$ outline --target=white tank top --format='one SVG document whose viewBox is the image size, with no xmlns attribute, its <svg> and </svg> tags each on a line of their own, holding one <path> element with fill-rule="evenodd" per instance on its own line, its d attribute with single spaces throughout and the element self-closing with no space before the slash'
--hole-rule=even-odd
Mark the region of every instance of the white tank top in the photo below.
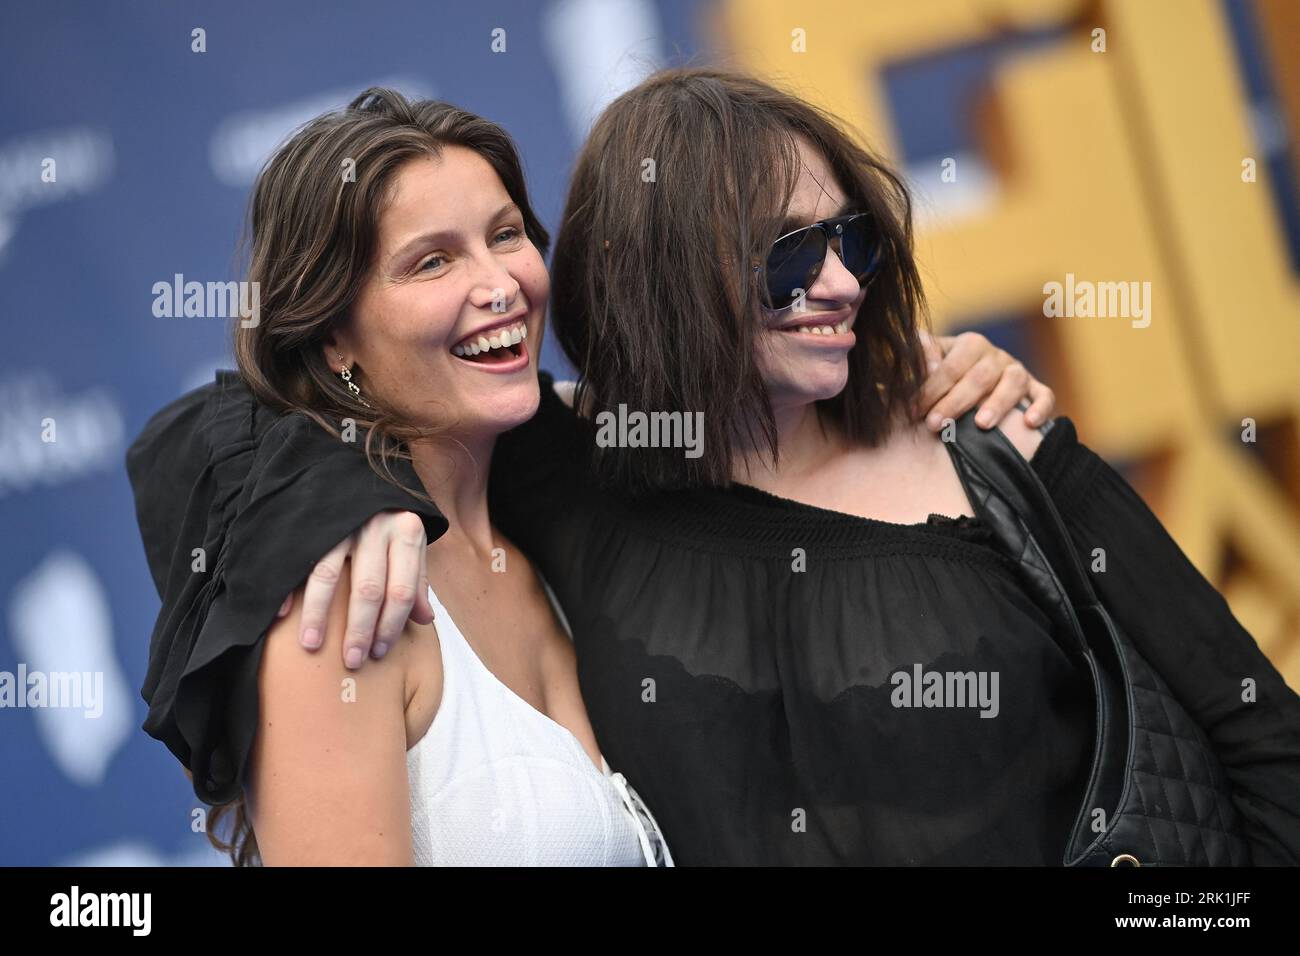
<svg viewBox="0 0 1300 956">
<path fill-rule="evenodd" d="M 603 759 L 599 771 L 573 733 L 526 702 L 491 672 L 473 650 L 430 587 L 443 668 L 443 696 L 428 732 L 407 752 L 415 865 L 478 866 L 610 866 L 673 865 L 670 852 L 652 815 L 621 773 L 613 773 Z M 567 632 L 568 626 L 548 586 L 544 587 Z"/>
</svg>

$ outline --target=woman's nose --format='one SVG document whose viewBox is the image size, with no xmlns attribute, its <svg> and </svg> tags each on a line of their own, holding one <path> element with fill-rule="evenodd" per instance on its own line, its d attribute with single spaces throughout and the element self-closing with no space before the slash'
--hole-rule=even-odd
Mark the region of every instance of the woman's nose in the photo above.
<svg viewBox="0 0 1300 956">
<path fill-rule="evenodd" d="M 817 278 L 807 293 L 807 299 L 827 301 L 845 304 L 855 301 L 860 291 L 860 285 L 852 273 L 846 268 L 837 252 L 828 244 L 826 255 Z"/>
<path fill-rule="evenodd" d="M 502 262 L 489 253 L 487 259 L 478 270 L 470 296 L 471 302 L 476 308 L 493 308 L 497 311 L 506 312 L 514 302 L 520 290 L 520 284 Z"/>
</svg>

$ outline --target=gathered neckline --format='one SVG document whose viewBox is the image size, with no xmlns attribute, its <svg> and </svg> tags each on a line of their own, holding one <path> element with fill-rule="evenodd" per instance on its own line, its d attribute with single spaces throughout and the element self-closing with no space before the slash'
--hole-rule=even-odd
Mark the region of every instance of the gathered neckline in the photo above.
<svg viewBox="0 0 1300 956">
<path fill-rule="evenodd" d="M 524 707 L 542 722 L 557 731 L 566 742 L 580 753 L 585 764 L 595 775 L 609 779 L 614 775 L 602 751 L 600 767 L 595 765 L 585 747 L 573 731 L 527 701 L 489 668 L 466 638 L 448 609 L 441 603 L 431 585 L 428 593 L 437 617 L 445 621 L 448 626 L 444 631 L 439 631 L 438 638 L 444 672 L 444 694 L 447 681 L 447 655 L 441 643 L 448 638 L 459 641 L 471 659 L 470 665 L 481 673 L 509 699 Z M 442 707 L 442 703 L 425 733 L 408 751 L 412 750 L 431 735 Z"/>
<path fill-rule="evenodd" d="M 888 529 L 922 529 L 941 528 L 956 531 L 962 531 L 988 527 L 977 515 L 950 516 L 931 511 L 924 522 L 893 522 L 839 511 L 775 494 L 742 482 L 733 482 L 728 490 L 755 501 L 796 510 L 804 510 L 817 513 L 833 520 L 855 521 Z"/>
<path fill-rule="evenodd" d="M 1003 565 L 1009 560 L 998 548 L 992 527 L 975 515 L 950 516 L 932 513 L 924 523 L 901 524 L 840 512 L 778 496 L 744 483 L 734 482 L 724 487 L 659 492 L 633 497 L 617 493 L 602 497 L 603 504 L 617 513 L 618 521 L 634 527 L 642 535 L 697 551 L 789 561 L 792 547 L 815 547 L 823 556 L 841 558 L 915 554 Z"/>
</svg>

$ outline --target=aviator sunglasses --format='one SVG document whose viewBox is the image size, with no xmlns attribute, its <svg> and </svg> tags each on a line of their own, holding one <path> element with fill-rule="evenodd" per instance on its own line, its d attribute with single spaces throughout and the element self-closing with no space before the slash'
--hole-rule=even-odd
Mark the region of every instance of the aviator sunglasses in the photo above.
<svg viewBox="0 0 1300 956">
<path fill-rule="evenodd" d="M 856 213 L 819 221 L 792 231 L 776 239 L 769 252 L 764 266 L 755 266 L 755 271 L 765 274 L 767 305 L 772 311 L 782 311 L 791 307 L 799 296 L 800 289 L 806 294 L 820 274 L 829 244 L 834 240 L 838 241 L 837 253 L 845 267 L 858 280 L 860 288 L 864 288 L 878 271 L 883 260 L 887 240 L 880 231 L 872 227 L 870 213 Z"/>
</svg>

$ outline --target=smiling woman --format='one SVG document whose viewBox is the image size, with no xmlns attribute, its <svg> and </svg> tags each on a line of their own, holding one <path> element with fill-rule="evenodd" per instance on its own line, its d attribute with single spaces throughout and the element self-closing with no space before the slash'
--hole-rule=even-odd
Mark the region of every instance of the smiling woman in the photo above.
<svg viewBox="0 0 1300 956">
<path fill-rule="evenodd" d="M 722 484 L 729 481 L 747 449 L 778 450 L 777 414 L 816 400 L 819 416 L 842 427 L 849 441 L 875 443 L 889 433 L 896 417 L 920 392 L 926 370 L 920 335 L 925 323 L 925 298 L 911 247 L 911 196 L 897 173 L 813 106 L 751 77 L 719 71 L 664 71 L 615 100 L 595 125 L 577 160 L 553 264 L 555 336 L 581 373 L 578 402 L 594 399 L 598 408 L 705 410 L 704 454 L 696 460 L 668 454 L 597 454 L 596 467 L 615 485 L 642 490 Z M 657 157 L 658 180 L 652 188 L 628 174 L 647 156 Z M 645 303 L 655 303 L 654 321 L 646 321 Z"/>
<path fill-rule="evenodd" d="M 497 436 L 534 416 L 540 397 L 534 347 L 540 340 L 550 286 L 543 256 L 549 239 L 531 209 L 515 147 L 500 127 L 448 104 L 376 89 L 302 127 L 268 162 L 252 191 L 250 281 L 265 289 L 261 323 L 234 329 L 239 376 L 253 394 L 241 396 L 229 374 L 158 415 L 132 449 L 131 468 L 147 549 L 167 597 L 151 653 L 146 727 L 193 770 L 196 794 L 219 807 L 207 830 L 234 812 L 233 856 L 239 863 L 654 865 L 672 860 L 656 824 L 633 789 L 603 759 L 579 692 L 572 648 L 557 608 L 527 559 L 495 531 L 486 512 L 487 468 Z M 391 539 L 390 558 L 421 577 L 420 591 L 389 590 L 383 610 L 368 620 L 341 592 L 307 640 L 323 653 L 312 659 L 296 643 L 306 601 L 275 622 L 265 594 L 303 585 L 301 566 L 262 560 L 269 537 L 282 538 L 296 511 L 277 491 L 292 481 L 316 486 L 329 525 L 355 531 L 353 492 L 307 464 L 313 444 L 348 445 L 353 425 L 363 428 L 372 476 L 409 490 L 426 508 Z M 207 467 L 183 494 L 147 476 L 153 448 L 180 429 L 197 438 Z M 214 520 L 233 529 L 205 528 L 216 555 L 210 578 L 171 563 L 178 538 Z M 397 637 L 374 651 L 380 663 L 353 677 L 360 652 L 348 639 L 377 619 Z M 251 451 L 249 439 L 275 433 L 269 460 Z M 234 487 L 246 474 L 255 476 L 246 495 Z M 342 567 L 339 582 L 367 568 Z"/>
<path fill-rule="evenodd" d="M 550 287 L 543 261 L 550 238 L 530 205 L 521 167 L 509 137 L 496 125 L 443 102 L 409 103 L 391 91 L 374 90 L 360 96 L 348 111 L 323 115 L 305 126 L 260 175 L 250 204 L 253 247 L 248 276 L 265 290 L 260 327 L 236 330 L 235 350 L 241 374 L 260 401 L 272 408 L 301 411 L 331 429 L 329 418 L 351 418 L 372 433 L 366 450 L 387 475 L 389 458 L 409 456 L 403 444 L 431 431 L 430 411 L 441 401 L 471 411 L 478 386 L 458 375 L 451 348 L 497 324 L 505 312 L 537 334 Z M 503 407 L 501 395 L 494 398 L 494 413 L 530 416 L 527 380 L 522 378 Z M 425 384 L 417 390 L 383 390 L 384 370 L 412 375 Z M 478 317 L 469 320 L 444 304 L 456 298 L 469 299 Z M 395 333 L 372 341 L 365 332 L 381 325 Z M 338 373 L 345 368 L 358 390 L 352 391 Z M 311 242 L 311 238 L 332 234 L 336 242 Z M 352 177 L 334 175 L 347 161 Z"/>
<path fill-rule="evenodd" d="M 396 168 L 379 223 L 375 267 L 362 279 L 347 321 L 337 323 L 320 339 L 325 361 L 348 367 L 367 398 L 377 395 L 382 404 L 428 434 L 455 421 L 458 429 L 483 429 L 493 435 L 530 419 L 537 407 L 536 367 L 524 342 L 530 328 L 537 342 L 549 293 L 549 278 L 539 248 L 528 237 L 519 196 L 511 196 L 493 165 L 475 149 L 452 142 L 432 154 L 411 158 Z"/>
</svg>

